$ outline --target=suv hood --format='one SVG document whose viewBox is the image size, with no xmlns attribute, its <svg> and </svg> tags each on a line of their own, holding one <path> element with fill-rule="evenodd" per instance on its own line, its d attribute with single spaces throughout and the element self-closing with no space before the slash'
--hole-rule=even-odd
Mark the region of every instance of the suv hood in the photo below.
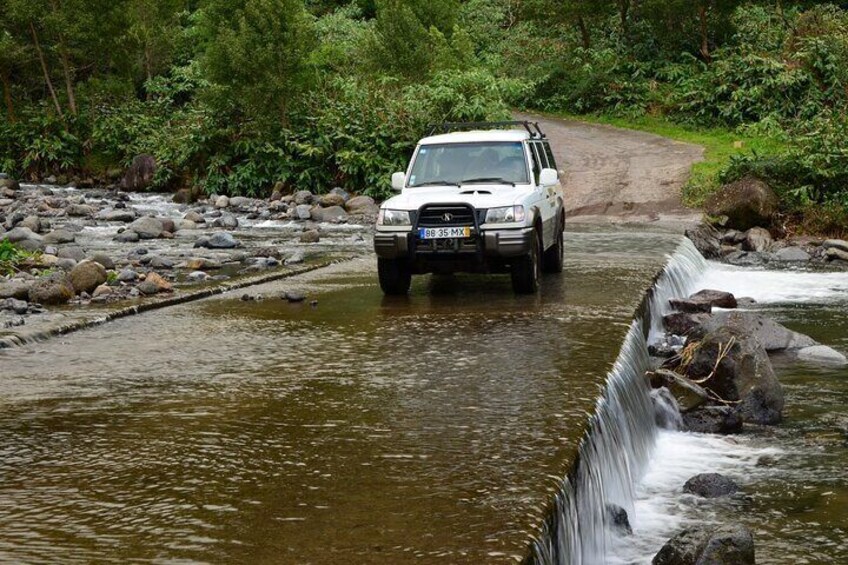
<svg viewBox="0 0 848 565">
<path fill-rule="evenodd" d="M 526 186 L 514 186 L 475 184 L 461 187 L 440 187 L 406 188 L 401 194 L 391 198 L 383 203 L 382 207 L 401 210 L 417 210 L 425 204 L 450 204 L 454 203 L 469 204 L 475 208 L 480 209 L 508 206 L 519 203 L 533 188 Z"/>
</svg>

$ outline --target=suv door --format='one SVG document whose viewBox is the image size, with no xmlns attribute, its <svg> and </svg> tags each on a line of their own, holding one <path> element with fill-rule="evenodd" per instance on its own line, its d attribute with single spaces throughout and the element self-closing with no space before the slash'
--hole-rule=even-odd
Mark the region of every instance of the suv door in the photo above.
<svg viewBox="0 0 848 565">
<path fill-rule="evenodd" d="M 537 188 L 542 198 L 542 202 L 540 202 L 540 211 L 542 212 L 543 234 L 544 245 L 546 249 L 553 243 L 556 232 L 557 194 L 557 190 L 555 186 L 549 187 L 543 187 L 539 186 L 539 174 L 542 168 L 556 168 L 549 162 L 547 153 L 541 141 L 533 140 L 528 143 L 534 168 L 534 177 Z"/>
</svg>

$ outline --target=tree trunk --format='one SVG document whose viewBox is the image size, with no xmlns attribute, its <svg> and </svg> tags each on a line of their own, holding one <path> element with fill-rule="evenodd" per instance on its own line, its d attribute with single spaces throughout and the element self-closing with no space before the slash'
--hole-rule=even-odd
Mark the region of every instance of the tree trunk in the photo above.
<svg viewBox="0 0 848 565">
<path fill-rule="evenodd" d="M 630 7 L 630 0 L 618 0 L 620 23 L 622 30 L 623 35 L 626 39 L 628 37 L 629 25 L 628 18 Z"/>
<path fill-rule="evenodd" d="M 61 31 L 58 33 L 59 43 L 60 59 L 63 71 L 68 99 L 69 109 L 73 115 L 77 115 L 77 108 L 73 83 L 71 75 L 67 45 L 64 35 Z M 51 0 L 52 13 L 56 14 L 60 11 L 56 0 Z"/>
<path fill-rule="evenodd" d="M 709 47 L 708 25 L 707 16 L 707 5 L 702 3 L 698 7 L 701 40 L 700 51 L 701 55 L 707 63 L 711 63 L 711 55 Z"/>
<path fill-rule="evenodd" d="M 591 46 L 591 38 L 587 27 L 584 18 L 580 15 L 577 20 L 577 24 L 580 31 L 581 35 L 582 44 L 585 49 L 589 49 Z"/>
<path fill-rule="evenodd" d="M 10 123 L 16 123 L 16 118 L 13 101 L 11 94 L 11 86 L 9 78 L 7 74 L 4 73 L 0 75 L 0 80 L 2 80 L 3 85 L 4 99 L 7 111 L 8 119 Z"/>
<path fill-rule="evenodd" d="M 34 25 L 30 21 L 29 25 L 43 73 L 45 82 L 53 102 L 58 115 L 64 119 L 64 116 L 51 79 L 49 73 L 42 49 Z"/>
</svg>

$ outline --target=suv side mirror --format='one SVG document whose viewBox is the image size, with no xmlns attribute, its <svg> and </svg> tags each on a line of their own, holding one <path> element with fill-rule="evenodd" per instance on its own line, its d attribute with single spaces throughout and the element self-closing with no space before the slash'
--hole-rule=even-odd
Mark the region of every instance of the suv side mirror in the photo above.
<svg viewBox="0 0 848 565">
<path fill-rule="evenodd" d="M 544 168 L 541 172 L 539 178 L 539 185 L 543 187 L 547 187 L 552 186 L 557 184 L 558 180 L 558 174 L 556 170 L 548 168 Z"/>
<path fill-rule="evenodd" d="M 401 192 L 404 187 L 406 179 L 405 173 L 401 172 L 396 172 L 391 176 L 392 189 L 397 192 Z"/>
</svg>

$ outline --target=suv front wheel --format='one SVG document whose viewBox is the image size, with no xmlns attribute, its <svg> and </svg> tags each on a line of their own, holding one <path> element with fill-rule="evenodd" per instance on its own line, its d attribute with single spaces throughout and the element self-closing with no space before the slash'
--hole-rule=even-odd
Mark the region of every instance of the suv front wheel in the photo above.
<svg viewBox="0 0 848 565">
<path fill-rule="evenodd" d="M 512 281 L 513 289 L 516 294 L 532 294 L 538 292 L 542 273 L 541 254 L 541 246 L 538 236 L 536 236 L 530 251 L 527 255 L 517 260 L 512 266 Z"/>
<path fill-rule="evenodd" d="M 388 259 L 378 258 L 378 276 L 381 289 L 387 295 L 404 295 L 408 293 L 411 283 L 411 270 L 409 265 L 406 261 L 397 259 Z"/>
</svg>

